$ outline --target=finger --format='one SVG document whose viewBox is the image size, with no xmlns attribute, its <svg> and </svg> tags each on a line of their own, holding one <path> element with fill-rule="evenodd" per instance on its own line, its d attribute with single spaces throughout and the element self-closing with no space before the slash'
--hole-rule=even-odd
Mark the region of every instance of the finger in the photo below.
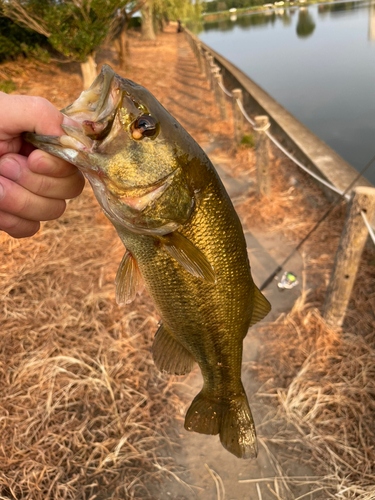
<svg viewBox="0 0 375 500">
<path fill-rule="evenodd" d="M 34 221 L 51 220 L 55 219 L 61 216 L 65 210 L 66 204 L 64 200 L 51 199 L 34 194 L 16 183 L 4 177 L 0 177 L 0 211 L 4 211 L 22 218 Z"/>
<path fill-rule="evenodd" d="M 46 135 L 60 135 L 63 133 L 60 126 L 64 118 L 62 114 L 47 100 L 41 97 L 33 96 L 10 95 L 0 92 L 0 104 L 3 116 L 8 117 L 0 126 L 0 139 L 6 140 L 6 137 L 1 137 L 1 133 L 10 137 L 14 137 L 26 131 Z"/>
<path fill-rule="evenodd" d="M 41 175 L 33 173 L 28 167 L 28 162 L 26 158 L 20 155 L 13 154 L 9 154 L 0 159 L 0 175 L 15 182 L 29 191 L 34 194 L 48 198 L 61 200 L 73 198 L 77 196 L 81 193 L 84 186 L 84 179 L 80 172 L 74 168 L 73 173 L 67 177 L 57 178 L 46 175 Z"/>
<path fill-rule="evenodd" d="M 6 212 L 0 211 L 0 231 L 4 231 L 14 238 L 21 238 L 33 236 L 40 228 L 40 223 L 38 222 L 27 220 Z"/>
<path fill-rule="evenodd" d="M 6 153 L 15 152 L 19 152 L 25 143 L 19 135 L 24 132 L 34 132 L 45 135 L 60 135 L 64 133 L 60 127 L 61 123 L 70 124 L 75 123 L 70 119 L 63 116 L 50 102 L 43 98 L 34 96 L 30 96 L 10 95 L 0 92 L 0 107 L 2 115 L 7 119 L 0 121 L 0 156 Z"/>
<path fill-rule="evenodd" d="M 28 159 L 28 163 L 29 169 L 33 172 L 37 174 L 45 175 L 55 177 L 66 177 L 71 175 L 77 171 L 77 168 L 73 165 L 60 158 L 58 158 L 38 149 L 37 149 L 31 153 Z"/>
</svg>

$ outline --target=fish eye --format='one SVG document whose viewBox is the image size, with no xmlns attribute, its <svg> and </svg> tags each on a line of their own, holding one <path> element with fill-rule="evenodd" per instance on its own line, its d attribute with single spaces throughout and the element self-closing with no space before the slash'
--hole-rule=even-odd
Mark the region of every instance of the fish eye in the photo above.
<svg viewBox="0 0 375 500">
<path fill-rule="evenodd" d="M 141 115 L 134 123 L 132 129 L 132 135 L 134 139 L 140 139 L 143 137 L 151 137 L 155 135 L 158 131 L 158 124 L 156 120 L 152 116 L 148 115 Z"/>
</svg>

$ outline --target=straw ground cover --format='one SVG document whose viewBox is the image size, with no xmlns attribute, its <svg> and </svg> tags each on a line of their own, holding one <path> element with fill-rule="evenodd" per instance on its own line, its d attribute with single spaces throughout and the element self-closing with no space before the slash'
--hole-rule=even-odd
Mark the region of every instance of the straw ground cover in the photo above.
<svg viewBox="0 0 375 500">
<path fill-rule="evenodd" d="M 305 271 L 300 298 L 290 313 L 282 316 L 275 322 L 264 326 L 260 358 L 255 366 L 256 373 L 265 384 L 258 396 L 266 401 L 273 400 L 277 409 L 274 421 L 286 421 L 268 442 L 288 448 L 291 455 L 297 455 L 321 475 L 311 480 L 310 491 L 315 493 L 317 498 L 333 498 L 371 500 L 375 498 L 375 297 L 375 262 L 373 249 L 369 246 L 364 252 L 343 329 L 328 328 L 320 313 L 345 215 L 346 205 L 339 205 L 304 246 Z M 283 159 L 275 150 L 272 171 L 273 190 L 269 202 L 253 193 L 240 209 L 248 224 L 269 231 L 282 231 L 294 244 L 303 237 L 329 207 L 316 185 L 288 161 Z"/>
<path fill-rule="evenodd" d="M 129 306 L 119 308 L 115 302 L 114 277 L 124 250 L 114 230 L 102 213 L 90 190 L 86 188 L 80 198 L 69 203 L 67 211 L 60 220 L 43 224 L 43 229 L 33 238 L 17 242 L 0 232 L 0 324 L 0 498 L 40 500 L 55 499 L 160 498 L 154 490 L 156 484 L 170 477 L 175 468 L 169 457 L 173 439 L 165 434 L 173 419 L 183 420 L 186 402 L 180 400 L 172 390 L 173 378 L 162 376 L 154 367 L 149 349 L 159 320 L 151 300 L 144 294 Z M 219 122 L 212 128 L 217 112 L 205 81 L 198 76 L 198 89 L 190 90 L 196 69 L 187 50 L 167 33 L 153 43 L 141 42 L 136 32 L 133 36 L 132 69 L 127 76 L 149 88 L 201 141 L 210 133 L 230 133 Z M 49 99 L 60 108 L 73 101 L 82 90 L 79 76 L 57 66 L 25 61 L 1 66 L 1 73 L 18 85 L 15 93 L 41 95 Z M 206 115 L 187 107 L 191 98 L 206 101 Z M 113 50 L 107 49 L 99 57 L 116 67 Z M 172 91 L 165 78 L 176 79 Z"/>
<path fill-rule="evenodd" d="M 2 260 L 0 270 L 1 291 L 0 372 L 0 492 L 1 498 L 24 499 L 145 498 L 151 495 L 144 486 L 147 475 L 160 476 L 159 466 L 170 467 L 170 460 L 161 458 L 161 447 L 166 445 L 165 432 L 173 416 L 183 412 L 183 405 L 169 389 L 168 380 L 157 372 L 151 360 L 150 347 L 157 325 L 157 317 L 151 301 L 146 297 L 138 298 L 131 307 L 119 308 L 115 303 L 113 280 L 123 249 L 87 188 L 82 197 L 69 203 L 67 216 L 59 221 L 45 224 L 41 233 L 31 239 L 19 242 L 1 234 Z"/>
</svg>

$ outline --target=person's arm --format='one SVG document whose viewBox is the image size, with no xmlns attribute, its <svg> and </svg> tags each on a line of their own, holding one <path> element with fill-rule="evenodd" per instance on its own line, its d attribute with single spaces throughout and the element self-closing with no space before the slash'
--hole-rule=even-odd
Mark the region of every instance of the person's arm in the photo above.
<svg viewBox="0 0 375 500">
<path fill-rule="evenodd" d="M 26 131 L 49 135 L 61 135 L 63 132 L 60 125 L 65 117 L 48 101 L 40 97 L 22 96 L 11 96 L 0 92 L 0 230 L 4 231 L 16 238 L 31 236 L 37 232 L 40 226 L 40 221 L 56 219 L 62 215 L 65 209 L 65 200 L 79 195 L 83 189 L 84 181 L 83 176 L 73 165 L 39 150 L 35 150 L 21 139 L 21 134 Z"/>
</svg>

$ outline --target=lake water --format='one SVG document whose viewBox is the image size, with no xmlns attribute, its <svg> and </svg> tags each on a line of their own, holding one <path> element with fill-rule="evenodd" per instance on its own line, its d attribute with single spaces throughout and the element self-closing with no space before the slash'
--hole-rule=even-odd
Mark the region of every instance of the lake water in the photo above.
<svg viewBox="0 0 375 500">
<path fill-rule="evenodd" d="M 375 3 L 359 1 L 284 8 L 264 13 L 239 16 L 226 21 L 205 23 L 203 30 L 198 34 L 202 41 L 231 61 L 354 167 L 360 170 L 375 154 Z M 365 176 L 375 185 L 375 165 Z"/>
</svg>

